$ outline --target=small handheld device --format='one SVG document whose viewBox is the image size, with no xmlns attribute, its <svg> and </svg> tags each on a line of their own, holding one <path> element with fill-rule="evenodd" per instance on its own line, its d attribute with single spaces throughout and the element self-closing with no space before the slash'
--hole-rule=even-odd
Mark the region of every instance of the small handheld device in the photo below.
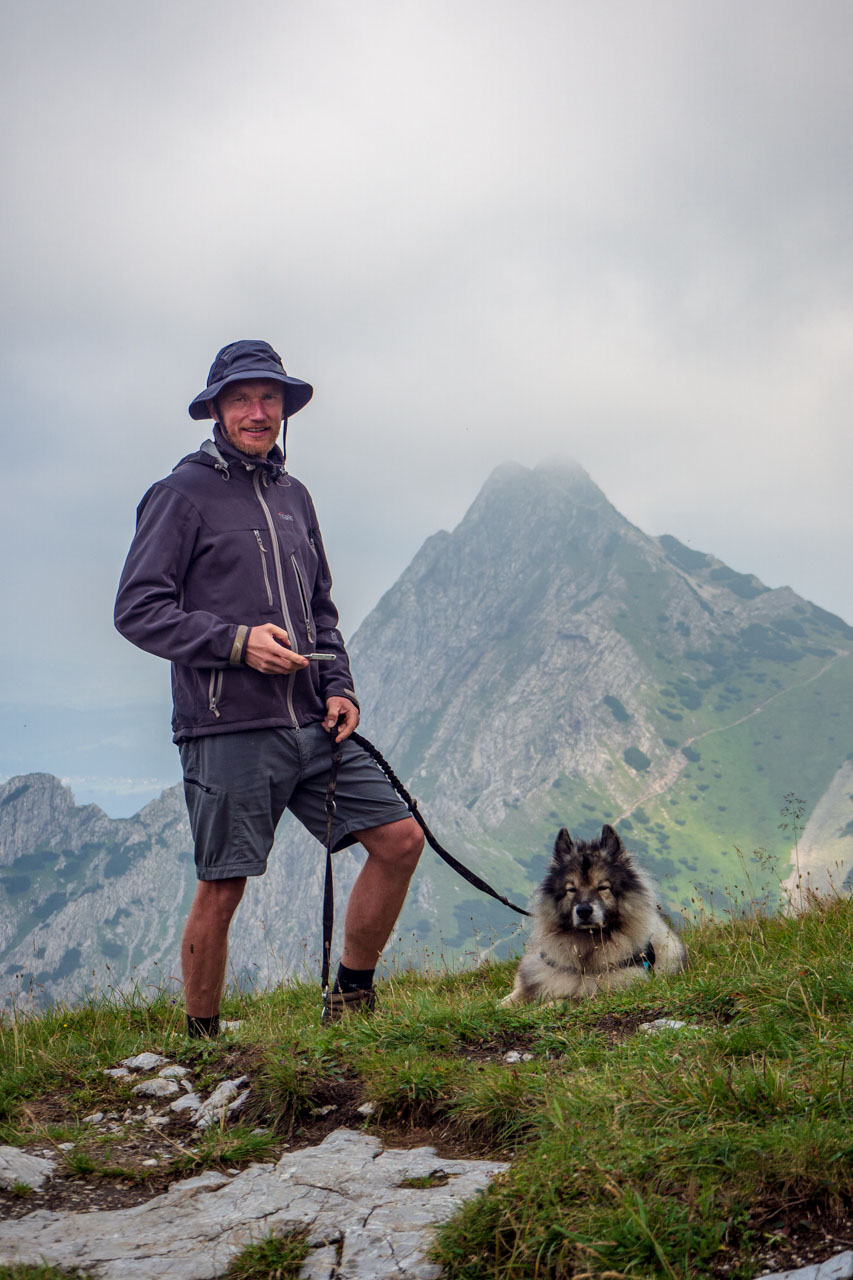
<svg viewBox="0 0 853 1280">
<path fill-rule="evenodd" d="M 309 661 L 333 661 L 336 655 L 329 653 L 314 652 L 304 656 L 306 656 Z"/>
</svg>

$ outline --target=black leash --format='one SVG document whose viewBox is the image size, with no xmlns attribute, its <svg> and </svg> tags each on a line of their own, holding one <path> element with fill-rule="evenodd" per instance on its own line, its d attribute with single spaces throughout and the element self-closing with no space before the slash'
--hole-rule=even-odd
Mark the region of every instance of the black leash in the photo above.
<svg viewBox="0 0 853 1280">
<path fill-rule="evenodd" d="M 439 844 L 420 813 L 417 800 L 411 796 L 376 747 L 357 732 L 353 732 L 350 737 L 367 752 L 381 768 L 399 796 L 407 804 L 431 848 L 458 874 L 476 889 L 489 895 L 519 914 L 529 916 L 529 911 L 512 903 L 508 898 L 500 894 L 478 875 L 465 866 Z"/>
<path fill-rule="evenodd" d="M 332 829 L 336 808 L 335 796 L 339 764 L 342 758 L 342 744 L 337 742 L 332 738 L 331 768 L 324 803 L 327 819 L 326 842 L 326 859 L 323 904 L 323 947 L 321 977 L 321 983 L 324 1005 L 328 997 L 332 939 L 334 920 L 334 905 L 332 859 Z"/>
<path fill-rule="evenodd" d="M 529 916 L 529 912 L 500 894 L 478 875 L 465 866 L 439 844 L 420 813 L 418 803 L 409 793 L 376 747 L 360 734 L 353 732 L 350 738 L 370 755 L 384 773 L 402 800 L 406 803 L 431 847 L 451 868 L 476 889 L 489 895 L 519 914 Z M 321 980 L 324 1003 L 328 998 L 334 911 L 332 856 L 332 829 L 336 808 L 335 796 L 339 766 L 342 758 L 342 745 L 333 739 L 330 774 L 324 803 L 327 820 L 326 839 L 326 859 L 323 902 L 323 942 Z"/>
</svg>

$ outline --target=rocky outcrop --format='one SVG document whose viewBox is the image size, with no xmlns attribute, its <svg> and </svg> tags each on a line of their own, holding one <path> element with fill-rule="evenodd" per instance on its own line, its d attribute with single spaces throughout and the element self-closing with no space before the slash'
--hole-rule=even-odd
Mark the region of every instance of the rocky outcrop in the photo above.
<svg viewBox="0 0 853 1280">
<path fill-rule="evenodd" d="M 465 1200 L 481 1191 L 507 1165 L 491 1161 L 439 1159 L 431 1148 L 384 1150 L 374 1136 L 338 1128 L 318 1146 L 286 1154 L 274 1165 L 253 1165 L 236 1175 L 211 1171 L 172 1185 L 167 1193 L 128 1210 L 62 1214 L 40 1211 L 0 1226 L 0 1260 L 78 1269 L 104 1280 L 210 1280 L 225 1273 L 231 1260 L 254 1240 L 306 1230 L 311 1251 L 302 1272 L 308 1280 L 398 1279 L 402 1274 L 415 1280 L 436 1280 L 441 1271 L 426 1256 L 433 1226 L 450 1218 Z"/>
</svg>

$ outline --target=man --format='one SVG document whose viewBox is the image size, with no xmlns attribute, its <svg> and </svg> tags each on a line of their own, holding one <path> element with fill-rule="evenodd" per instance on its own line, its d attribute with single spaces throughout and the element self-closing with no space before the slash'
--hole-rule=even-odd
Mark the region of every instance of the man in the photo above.
<svg viewBox="0 0 853 1280">
<path fill-rule="evenodd" d="M 377 961 L 395 923 L 424 843 L 420 829 L 378 768 L 349 737 L 359 722 L 358 704 L 330 590 L 331 579 L 310 494 L 283 466 L 287 420 L 309 402 L 314 388 L 286 374 L 279 356 L 267 342 L 243 340 L 222 348 L 212 364 L 205 388 L 188 406 L 192 419 L 214 418 L 213 436 L 146 493 L 137 511 L 137 527 L 120 582 L 115 613 L 116 626 L 132 643 L 172 662 L 173 736 L 180 750 L 199 883 L 181 944 L 188 1034 L 217 1035 L 230 923 L 250 875 L 263 875 L 280 816 L 286 807 L 324 844 L 328 833 L 324 804 L 331 763 L 331 736 L 341 747 L 332 835 L 334 850 L 359 841 L 368 853 L 347 905 L 342 958 L 334 988 L 323 1007 L 323 1019 L 336 1020 L 349 1010 L 374 1008 L 373 976 Z"/>
</svg>

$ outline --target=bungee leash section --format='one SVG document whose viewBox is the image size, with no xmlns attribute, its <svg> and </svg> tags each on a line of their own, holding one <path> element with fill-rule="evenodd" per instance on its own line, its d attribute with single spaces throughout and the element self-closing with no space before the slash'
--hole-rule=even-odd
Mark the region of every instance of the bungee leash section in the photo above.
<svg viewBox="0 0 853 1280">
<path fill-rule="evenodd" d="M 483 879 L 468 868 L 442 847 L 428 827 L 420 812 L 417 800 L 411 796 L 376 747 L 356 731 L 350 737 L 367 752 L 381 768 L 399 796 L 407 804 L 430 846 L 453 870 L 474 887 L 494 898 L 510 909 L 522 915 L 529 916 L 529 912 L 499 893 Z"/>
<path fill-rule="evenodd" d="M 481 877 L 467 867 L 441 846 L 427 825 L 420 812 L 417 800 L 412 797 L 377 748 L 359 733 L 353 732 L 350 736 L 375 762 L 386 776 L 396 792 L 408 807 L 424 834 L 426 841 L 442 860 L 473 887 L 492 897 L 520 915 L 529 916 L 530 912 L 501 895 Z M 342 757 L 342 744 L 333 740 L 330 775 L 324 802 L 327 820 L 326 843 L 326 859 L 323 902 L 323 941 L 321 982 L 324 1004 L 328 997 L 334 912 L 332 857 L 332 830 L 336 807 L 335 797 L 338 770 Z"/>
</svg>

